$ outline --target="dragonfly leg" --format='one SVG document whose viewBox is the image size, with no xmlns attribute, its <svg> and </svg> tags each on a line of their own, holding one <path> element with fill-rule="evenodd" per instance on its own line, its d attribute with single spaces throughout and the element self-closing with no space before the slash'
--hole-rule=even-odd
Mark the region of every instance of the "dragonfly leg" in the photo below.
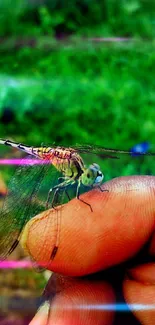
<svg viewBox="0 0 155 325">
<path fill-rule="evenodd" d="M 90 207 L 91 212 L 93 212 L 93 210 L 90 204 L 80 198 L 80 187 L 81 183 L 79 180 L 77 187 L 76 198 L 85 204 Z"/>
<path fill-rule="evenodd" d="M 62 179 L 66 179 L 64 181 L 56 186 L 55 186 L 49 190 L 49 191 L 46 203 L 46 207 L 48 210 L 50 197 L 53 191 L 55 190 L 52 201 L 52 207 L 55 208 L 54 205 L 54 201 L 59 190 L 65 190 L 65 192 L 69 200 L 70 200 L 68 193 L 66 191 L 66 187 L 67 187 L 74 184 L 75 182 L 75 180 L 73 179 L 69 179 L 65 177 Z"/>
<path fill-rule="evenodd" d="M 52 201 L 52 208 L 55 208 L 54 204 L 54 200 L 55 202 L 59 191 L 64 190 L 65 193 L 69 201 L 70 199 L 69 195 L 66 189 L 66 186 L 62 186 L 60 187 L 55 188 L 55 190 Z M 69 185 L 70 184 L 66 185 L 69 186 Z"/>
<path fill-rule="evenodd" d="M 48 193 L 46 204 L 46 209 L 50 208 L 49 207 L 49 202 L 51 194 L 52 194 L 53 188 L 51 188 Z"/>
<path fill-rule="evenodd" d="M 57 189 L 56 190 L 54 194 L 54 196 L 52 202 L 52 206 L 54 209 L 54 204 L 53 203 L 56 198 L 57 195 L 59 191 L 64 190 L 64 191 L 66 195 L 69 202 L 71 199 L 65 187 L 60 187 Z M 69 185 L 68 183 L 67 188 Z"/>
<path fill-rule="evenodd" d="M 65 193 L 69 201 L 71 200 L 71 199 L 66 189 L 65 188 Z"/>
<path fill-rule="evenodd" d="M 54 193 L 51 205 L 53 209 L 54 208 L 55 210 L 54 201 L 55 200 L 57 195 L 60 188 L 58 187 L 54 187 L 50 189 L 48 193 L 46 204 L 46 209 L 50 208 L 49 207 L 49 204 L 50 198 L 52 194 L 53 190 L 54 192 Z"/>
</svg>

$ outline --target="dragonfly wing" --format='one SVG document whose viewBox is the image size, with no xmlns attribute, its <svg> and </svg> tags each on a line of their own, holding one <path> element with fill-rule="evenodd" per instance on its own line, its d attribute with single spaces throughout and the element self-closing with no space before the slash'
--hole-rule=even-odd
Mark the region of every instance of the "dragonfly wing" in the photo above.
<svg viewBox="0 0 155 325">
<path fill-rule="evenodd" d="M 128 155 L 132 156 L 132 151 L 128 151 L 119 149 L 105 148 L 100 146 L 82 145 L 78 145 L 73 147 L 73 149 L 75 149 L 80 155 L 80 153 L 90 154 L 92 153 L 99 156 L 100 157 L 110 158 L 114 158 L 118 159 L 122 156 L 124 155 Z M 139 153 L 139 156 L 155 156 L 155 153 L 147 152 L 149 153 Z"/>
<path fill-rule="evenodd" d="M 45 210 L 45 203 L 47 192 L 44 200 L 39 199 L 39 194 L 42 187 L 43 182 L 45 178 L 48 174 L 51 166 L 47 164 L 41 164 L 37 165 L 23 166 L 17 169 L 8 186 L 9 190 L 8 194 L 4 202 L 2 209 L 0 213 L 0 258 L 3 259 L 7 257 L 15 248 L 22 230 L 28 221 L 37 214 Z M 53 169 L 51 174 L 50 174 L 53 178 Z"/>
<path fill-rule="evenodd" d="M 100 146 L 82 145 L 78 145 L 72 148 L 82 157 L 84 162 L 87 166 L 93 163 L 97 163 L 100 167 L 101 170 L 105 176 L 105 180 L 108 180 L 112 178 L 121 176 L 138 175 L 150 175 L 154 174 L 154 159 L 155 153 L 151 152 L 145 153 L 140 153 L 133 157 L 133 153 L 129 151 L 112 149 L 105 148 Z"/>
</svg>

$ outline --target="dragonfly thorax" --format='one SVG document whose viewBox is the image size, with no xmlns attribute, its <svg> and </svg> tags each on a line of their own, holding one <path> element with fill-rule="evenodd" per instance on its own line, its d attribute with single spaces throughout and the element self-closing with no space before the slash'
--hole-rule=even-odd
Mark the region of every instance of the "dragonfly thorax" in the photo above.
<svg viewBox="0 0 155 325">
<path fill-rule="evenodd" d="M 100 166 L 94 163 L 95 164 L 90 165 L 87 169 L 86 167 L 82 175 L 81 176 L 81 181 L 83 185 L 88 186 L 99 186 L 101 184 L 104 177 L 104 176 L 100 169 Z"/>
</svg>

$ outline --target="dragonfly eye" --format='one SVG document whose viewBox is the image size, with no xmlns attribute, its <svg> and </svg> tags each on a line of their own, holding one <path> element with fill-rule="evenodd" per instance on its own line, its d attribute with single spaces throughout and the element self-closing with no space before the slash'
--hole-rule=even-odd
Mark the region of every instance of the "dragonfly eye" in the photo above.
<svg viewBox="0 0 155 325">
<path fill-rule="evenodd" d="M 100 184 L 101 183 L 103 179 L 103 175 L 102 172 L 97 172 L 97 176 L 95 180 L 95 184 Z"/>
</svg>

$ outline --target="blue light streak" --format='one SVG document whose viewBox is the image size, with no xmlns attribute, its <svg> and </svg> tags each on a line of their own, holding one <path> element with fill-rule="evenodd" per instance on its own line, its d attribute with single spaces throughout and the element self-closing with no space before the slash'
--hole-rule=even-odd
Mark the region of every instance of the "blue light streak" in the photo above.
<svg viewBox="0 0 155 325">
<path fill-rule="evenodd" d="M 74 305 L 69 306 L 65 306 L 65 309 L 69 309 L 84 310 L 90 310 L 107 311 L 123 312 L 136 311 L 142 311 L 151 310 L 155 310 L 155 304 L 129 304 L 121 303 L 118 303 L 114 304 L 104 304 L 82 305 L 72 306 Z"/>
</svg>

